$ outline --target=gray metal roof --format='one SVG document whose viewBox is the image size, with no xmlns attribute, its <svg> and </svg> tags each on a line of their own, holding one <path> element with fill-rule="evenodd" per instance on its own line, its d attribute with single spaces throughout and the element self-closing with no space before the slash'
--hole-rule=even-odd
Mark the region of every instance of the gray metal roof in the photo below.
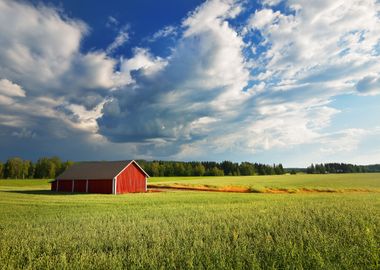
<svg viewBox="0 0 380 270">
<path fill-rule="evenodd" d="M 149 177 L 143 169 L 133 160 L 126 160 L 124 161 L 104 161 L 88 162 L 84 162 L 76 163 L 63 172 L 63 173 L 56 178 L 58 180 L 68 180 L 77 179 L 81 180 L 92 179 L 98 180 L 105 179 L 112 179 L 116 176 L 126 167 L 131 163 L 134 162 L 142 171 L 145 174 Z"/>
</svg>

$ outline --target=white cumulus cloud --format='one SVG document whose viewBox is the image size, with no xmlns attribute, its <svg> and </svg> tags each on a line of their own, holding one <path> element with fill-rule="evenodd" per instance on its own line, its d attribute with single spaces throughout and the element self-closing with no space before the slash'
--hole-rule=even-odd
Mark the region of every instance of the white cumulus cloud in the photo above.
<svg viewBox="0 0 380 270">
<path fill-rule="evenodd" d="M 326 155 L 353 151 L 366 136 L 362 128 L 349 127 L 336 131 L 329 131 L 334 118 L 342 112 L 334 107 L 333 100 L 340 95 L 379 95 L 380 45 L 379 2 L 372 0 L 350 1 L 336 1 L 276 0 L 262 1 L 262 6 L 253 11 L 249 9 L 249 1 L 209 0 L 188 14 L 176 28 L 169 26 L 157 31 L 153 39 L 171 36 L 170 55 L 164 57 L 153 54 L 153 48 L 132 47 L 132 56 L 127 58 L 122 53 L 118 61 L 111 55 L 129 41 L 128 28 L 122 28 L 112 43 L 102 50 L 87 52 L 81 51 L 81 42 L 90 32 L 84 22 L 67 17 L 60 11 L 41 5 L 37 6 L 19 1 L 0 1 L 0 127 L 0 146 L 7 145 L 18 146 L 4 134 L 17 139 L 40 139 L 45 151 L 56 138 L 60 143 L 54 146 L 62 152 L 84 147 L 83 155 L 101 153 L 110 156 L 113 150 L 122 149 L 141 157 L 160 158 L 178 158 L 207 157 L 210 152 L 221 156 L 232 152 L 247 156 L 277 149 L 288 149 L 302 145 L 313 145 Z M 110 16 L 109 23 L 114 27 L 120 24 Z M 353 147 L 347 150 L 341 142 L 351 143 Z M 286 8 L 277 9 L 279 3 Z"/>
<path fill-rule="evenodd" d="M 94 51 L 87 53 L 79 51 L 82 39 L 88 34 L 88 28 L 86 24 L 79 20 L 69 18 L 59 10 L 41 5 L 36 6 L 23 1 L 0 1 L 0 112 L 1 146 L 2 150 L 8 144 L 11 137 L 23 139 L 41 136 L 45 136 L 46 142 L 67 136 L 71 131 L 72 136 L 82 136 L 96 132 L 96 120 L 100 115 L 96 113 L 113 85 L 113 71 L 116 61 L 107 57 L 104 51 Z M 88 128 L 89 122 L 94 124 Z M 79 110 L 84 105 L 86 109 Z M 77 117 L 72 116 L 81 114 Z"/>
<path fill-rule="evenodd" d="M 5 95 L 11 97 L 25 97 L 25 91 L 18 85 L 6 79 L 1 79 L 0 82 L 0 95 Z"/>
</svg>

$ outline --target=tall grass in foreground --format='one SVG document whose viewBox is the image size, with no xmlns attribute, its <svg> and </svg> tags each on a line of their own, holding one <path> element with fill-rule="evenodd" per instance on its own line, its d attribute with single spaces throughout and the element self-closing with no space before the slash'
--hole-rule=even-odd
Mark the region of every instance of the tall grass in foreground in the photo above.
<svg viewBox="0 0 380 270">
<path fill-rule="evenodd" d="M 189 269 L 194 268 L 217 269 L 367 269 L 379 269 L 380 245 L 380 197 L 378 193 L 348 194 L 306 194 L 288 195 L 185 192 L 171 192 L 121 195 L 52 195 L 48 192 L 7 187 L 3 189 L 0 185 L 0 269 L 20 268 L 39 269 L 153 269 Z"/>
</svg>

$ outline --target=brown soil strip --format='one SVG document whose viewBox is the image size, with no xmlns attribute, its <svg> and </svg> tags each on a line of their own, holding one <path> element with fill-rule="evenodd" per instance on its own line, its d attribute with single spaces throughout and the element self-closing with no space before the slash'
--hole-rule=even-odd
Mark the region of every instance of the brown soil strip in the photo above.
<svg viewBox="0 0 380 270">
<path fill-rule="evenodd" d="M 221 187 L 213 187 L 201 185 L 194 186 L 173 184 L 172 185 L 150 184 L 148 185 L 149 191 L 147 192 L 158 192 L 168 190 L 180 190 L 197 191 L 220 192 L 246 193 L 255 193 L 278 194 L 289 194 L 312 193 L 334 193 L 371 192 L 380 192 L 375 190 L 361 189 L 346 189 L 342 190 L 326 189 L 312 189 L 308 188 L 290 189 L 267 188 L 263 189 L 252 189 L 244 187 L 229 186 Z"/>
<path fill-rule="evenodd" d="M 163 192 L 164 190 L 160 188 L 158 189 L 153 189 L 149 188 L 147 191 L 148 193 L 152 193 Z"/>
<path fill-rule="evenodd" d="M 218 188 L 203 186 L 195 186 L 175 185 L 162 185 L 150 184 L 149 183 L 148 188 L 163 189 L 185 190 L 197 191 L 201 191 L 222 192 L 231 192 L 244 193 L 248 193 L 251 191 L 247 188 L 241 187 L 226 187 Z"/>
</svg>

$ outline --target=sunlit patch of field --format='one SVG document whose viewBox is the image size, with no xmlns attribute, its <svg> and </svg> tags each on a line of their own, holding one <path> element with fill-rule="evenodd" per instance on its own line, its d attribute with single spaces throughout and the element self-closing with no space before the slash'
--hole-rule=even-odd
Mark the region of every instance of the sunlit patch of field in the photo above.
<svg viewBox="0 0 380 270">
<path fill-rule="evenodd" d="M 117 195 L 51 193 L 47 181 L 0 180 L 0 264 L 2 269 L 137 269 L 192 269 L 196 268 L 221 269 L 281 269 L 285 268 L 306 269 L 379 269 L 380 257 L 380 196 L 378 192 L 354 193 L 268 194 L 189 191 Z M 380 183 L 368 179 L 362 186 L 353 183 L 347 184 L 346 188 L 378 188 Z M 222 178 L 222 186 L 233 181 L 248 181 Z M 342 183 L 331 183 L 331 188 L 342 188 Z M 171 183 L 183 181 L 178 179 L 172 179 Z"/>
<path fill-rule="evenodd" d="M 289 193 L 312 192 L 380 192 L 380 173 L 373 173 L 371 174 L 337 174 L 315 175 L 302 174 L 294 175 L 258 176 L 217 177 L 159 177 L 149 179 L 150 187 L 156 187 L 165 186 L 169 188 L 171 187 L 194 188 L 214 190 L 237 190 L 243 192 L 270 193 Z"/>
<path fill-rule="evenodd" d="M 240 186 L 235 186 L 227 185 L 229 186 L 211 185 L 194 184 L 180 183 L 168 183 L 164 184 L 157 183 L 153 184 L 148 185 L 149 192 L 160 192 L 169 190 L 192 191 L 224 192 L 241 193 L 255 193 L 278 194 L 282 194 L 287 193 L 287 194 L 310 193 L 344 193 L 351 192 L 349 193 L 358 192 L 380 192 L 379 190 L 375 189 L 342 189 L 320 188 L 260 188 Z"/>
</svg>

